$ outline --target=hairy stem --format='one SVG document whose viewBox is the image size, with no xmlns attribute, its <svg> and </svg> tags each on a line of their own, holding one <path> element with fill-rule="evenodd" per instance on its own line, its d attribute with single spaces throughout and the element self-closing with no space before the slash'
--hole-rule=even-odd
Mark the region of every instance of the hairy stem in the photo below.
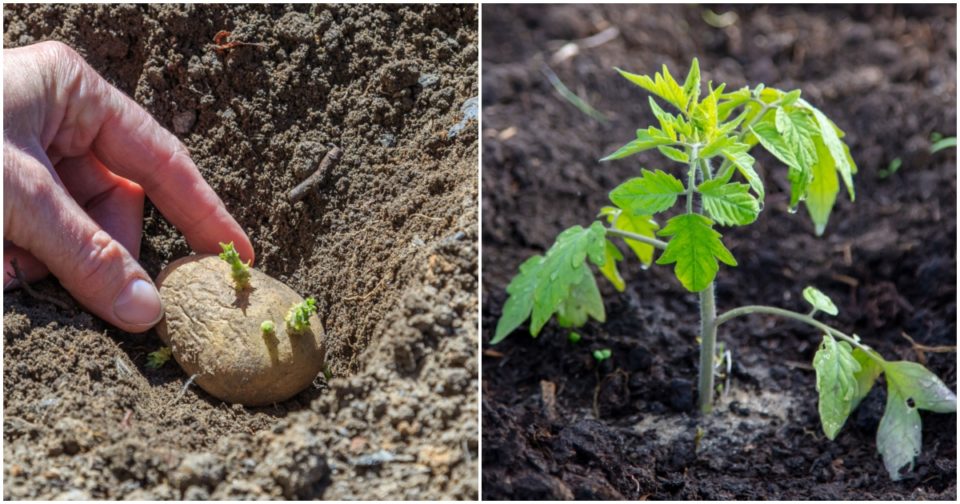
<svg viewBox="0 0 960 504">
<path fill-rule="evenodd" d="M 686 209 L 687 213 L 693 213 L 693 206 L 694 194 L 696 187 L 696 176 L 699 165 L 699 144 L 694 144 L 691 149 L 688 174 L 688 184 L 686 190 Z"/>
<path fill-rule="evenodd" d="M 660 249 L 666 249 L 667 243 L 657 239 L 633 233 L 614 228 L 607 228 L 605 233 L 633 240 L 648 244 Z"/>
<path fill-rule="evenodd" d="M 775 307 L 759 305 L 748 305 L 729 310 L 716 318 L 714 324 L 714 328 L 718 327 L 724 323 L 738 316 L 754 314 L 766 314 L 775 315 L 799 321 L 807 324 L 835 337 L 842 339 L 859 348 L 866 351 L 867 355 L 879 363 L 883 364 L 884 360 L 875 353 L 870 347 L 864 344 L 857 339 L 831 327 L 815 319 L 809 315 Z"/>
<path fill-rule="evenodd" d="M 714 364 L 717 326 L 716 321 L 716 312 L 714 292 L 714 283 L 711 282 L 708 287 L 699 293 L 701 319 L 699 377 L 698 384 L 698 398 L 701 414 L 709 414 L 712 410 L 714 395 Z"/>
</svg>

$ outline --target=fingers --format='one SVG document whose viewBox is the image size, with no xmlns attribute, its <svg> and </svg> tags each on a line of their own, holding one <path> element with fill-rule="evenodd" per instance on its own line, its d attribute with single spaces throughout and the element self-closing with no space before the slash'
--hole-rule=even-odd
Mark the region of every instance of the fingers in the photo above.
<svg viewBox="0 0 960 504">
<path fill-rule="evenodd" d="M 129 332 L 143 332 L 157 323 L 162 315 L 162 304 L 155 286 L 126 248 L 100 227 L 53 178 L 50 172 L 37 158 L 18 150 L 4 148 L 4 214 L 19 213 L 11 219 L 5 214 L 5 236 L 48 267 L 77 301 L 114 326 Z"/>
<path fill-rule="evenodd" d="M 144 193 L 138 184 L 113 174 L 105 168 L 92 153 L 85 156 L 63 159 L 56 168 L 62 182 L 69 193 L 95 222 L 112 237 L 120 243 L 134 258 L 138 258 L 142 234 Z"/>
<path fill-rule="evenodd" d="M 221 200 L 205 182 L 183 146 L 175 136 L 163 128 L 141 107 L 98 75 L 82 58 L 66 45 L 54 41 L 22 49 L 40 46 L 45 57 L 55 62 L 41 67 L 48 73 L 44 80 L 50 87 L 48 99 L 57 105 L 46 112 L 46 121 L 59 124 L 45 146 L 52 156 L 76 157 L 90 150 L 115 174 L 138 183 L 165 217 L 182 231 L 191 247 L 199 252 L 219 253 L 219 242 L 233 241 L 243 260 L 254 260 L 253 247 L 243 230 L 227 211 Z M 9 50 L 7 66 L 15 66 L 11 59 L 32 56 Z"/>
<path fill-rule="evenodd" d="M 25 282 L 29 283 L 40 279 L 48 275 L 48 269 L 28 252 L 10 242 L 5 240 L 3 254 L 4 282 L 4 291 L 15 289 L 21 286 L 20 279 L 17 278 L 17 269 Z"/>
</svg>

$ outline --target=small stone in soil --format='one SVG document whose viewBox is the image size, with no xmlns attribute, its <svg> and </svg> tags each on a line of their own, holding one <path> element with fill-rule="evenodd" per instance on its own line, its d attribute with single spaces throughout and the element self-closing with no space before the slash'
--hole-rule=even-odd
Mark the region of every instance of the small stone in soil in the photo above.
<svg viewBox="0 0 960 504">
<path fill-rule="evenodd" d="M 396 139 L 395 135 L 389 133 L 385 133 L 380 136 L 379 142 L 382 146 L 387 148 L 392 147 L 396 144 Z"/>
<path fill-rule="evenodd" d="M 435 85 L 439 81 L 439 77 L 435 74 L 423 74 L 418 78 L 418 83 L 421 87 L 426 88 Z"/>
</svg>

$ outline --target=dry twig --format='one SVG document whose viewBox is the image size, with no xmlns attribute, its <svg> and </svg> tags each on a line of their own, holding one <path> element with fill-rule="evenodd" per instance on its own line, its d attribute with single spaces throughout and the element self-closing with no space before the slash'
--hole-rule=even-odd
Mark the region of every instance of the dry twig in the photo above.
<svg viewBox="0 0 960 504">
<path fill-rule="evenodd" d="M 339 161 L 342 151 L 337 147 L 332 147 L 324 156 L 318 168 L 306 179 L 289 192 L 288 198 L 291 203 L 295 203 L 303 199 L 312 187 L 319 183 L 334 165 Z"/>
<path fill-rule="evenodd" d="M 918 343 L 905 332 L 901 332 L 901 336 L 909 341 L 913 350 L 917 356 L 917 361 L 926 366 L 926 352 L 935 353 L 949 353 L 956 352 L 956 346 L 947 346 L 943 345 L 939 346 L 930 346 Z"/>
</svg>

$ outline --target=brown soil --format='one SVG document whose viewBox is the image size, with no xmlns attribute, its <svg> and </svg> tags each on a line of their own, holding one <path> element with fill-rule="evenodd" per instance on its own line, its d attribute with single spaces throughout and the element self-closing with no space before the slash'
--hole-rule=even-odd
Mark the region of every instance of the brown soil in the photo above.
<svg viewBox="0 0 960 504">
<path fill-rule="evenodd" d="M 680 74 L 697 55 L 706 78 L 735 87 L 762 82 L 783 89 L 799 88 L 847 131 L 859 169 L 855 205 L 842 196 L 824 236 L 817 239 L 806 213 L 788 214 L 786 171 L 768 155 L 758 158 L 769 196 L 759 221 L 746 228 L 724 229 L 725 239 L 741 266 L 721 269 L 717 287 L 719 310 L 757 302 L 805 311 L 800 292 L 805 285 L 817 285 L 839 303 L 838 327 L 858 334 L 889 358 L 918 359 L 901 332 L 926 345 L 956 345 L 956 150 L 929 154 L 930 134 L 956 135 L 956 6 L 732 7 L 738 19 L 725 29 L 706 24 L 702 6 L 493 6 L 483 10 L 483 341 L 489 341 L 506 297 L 504 288 L 524 258 L 544 251 L 563 228 L 592 222 L 610 190 L 642 166 L 663 166 L 650 152 L 625 161 L 600 164 L 597 160 L 629 140 L 636 128 L 652 123 L 644 92 L 612 72 L 613 66 L 650 74 L 665 63 Z M 605 324 L 588 323 L 577 347 L 552 323 L 535 340 L 520 330 L 483 354 L 483 499 L 943 499 L 956 500 L 956 414 L 923 414 L 923 451 L 910 478 L 891 483 L 873 441 L 884 404 L 885 386 L 876 387 L 832 443 L 821 433 L 811 361 L 821 336 L 802 325 L 763 317 L 735 320 L 718 334 L 734 355 L 733 379 L 714 416 L 703 420 L 695 412 L 697 300 L 678 285 L 671 268 L 640 269 L 635 263 L 621 270 L 629 285 L 622 294 L 600 279 L 609 319 Z M 567 41 L 587 38 L 613 25 L 621 31 L 616 38 L 551 66 L 563 82 L 609 118 L 609 124 L 598 123 L 561 98 L 542 74 L 542 65 Z M 957 380 L 955 353 L 926 354 L 928 367 L 953 388 Z M 612 348 L 613 358 L 597 366 L 589 351 Z M 880 171 L 898 157 L 904 165 L 887 178 Z"/>
<path fill-rule="evenodd" d="M 261 409 L 222 404 L 194 386 L 182 391 L 188 377 L 173 363 L 157 371 L 145 368 L 146 354 L 161 345 L 154 332 L 134 336 L 116 331 L 81 310 L 65 311 L 17 291 L 4 296 L 4 498 L 168 499 L 191 498 L 467 499 L 477 497 L 476 307 L 477 303 L 477 121 L 464 118 L 463 105 L 477 95 L 477 10 L 475 6 L 338 6 L 4 5 L 5 48 L 53 38 L 70 44 L 109 80 L 128 93 L 183 140 L 205 177 L 249 234 L 258 253 L 257 267 L 318 301 L 332 376 L 289 401 Z M 190 251 L 181 235 L 148 204 L 140 262 L 152 274 Z M 341 159 L 302 202 L 288 204 L 286 193 L 311 173 L 332 144 L 344 150 Z M 220 29 L 234 32 L 230 40 L 263 43 L 268 47 L 242 46 L 218 54 L 211 42 Z M 54 280 L 44 280 L 36 288 L 59 299 L 70 300 Z"/>
</svg>

